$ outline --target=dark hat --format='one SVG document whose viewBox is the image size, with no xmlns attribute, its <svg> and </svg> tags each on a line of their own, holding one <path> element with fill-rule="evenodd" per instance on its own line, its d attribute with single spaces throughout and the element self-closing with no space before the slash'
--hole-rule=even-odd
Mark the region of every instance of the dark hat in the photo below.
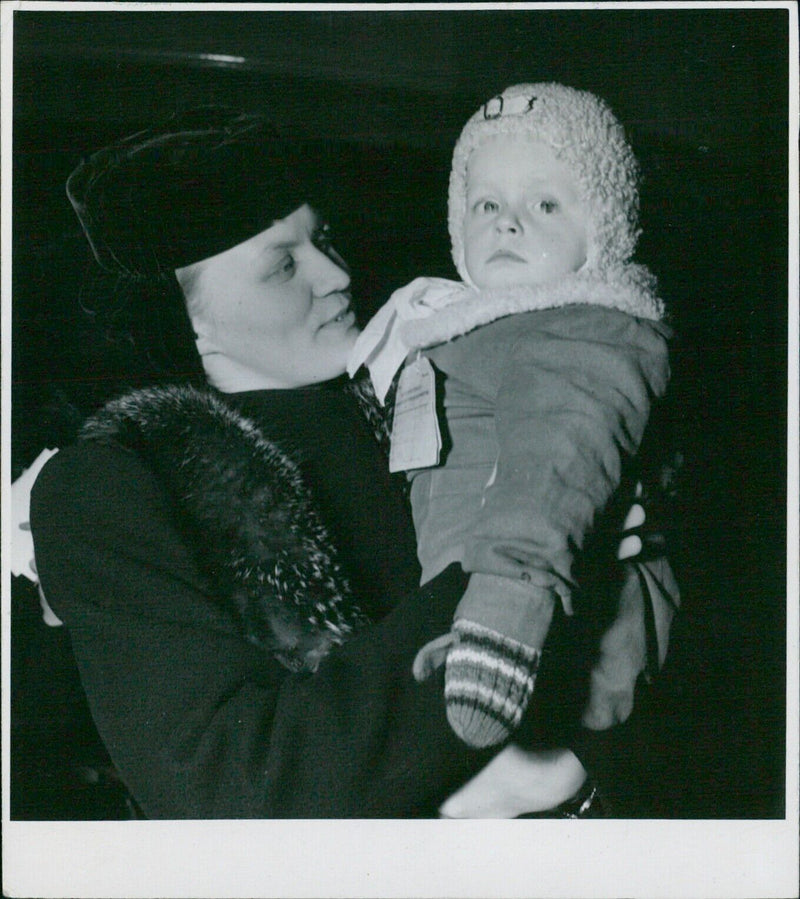
<svg viewBox="0 0 800 899">
<path fill-rule="evenodd" d="M 104 269 L 136 278 L 152 278 L 216 254 L 254 236 L 307 200 L 294 176 L 286 142 L 280 139 L 270 122 L 262 115 L 246 114 L 224 107 L 201 107 L 171 116 L 163 125 L 137 133 L 95 153 L 83 161 L 67 180 L 67 195 L 83 227 L 97 261 Z"/>
</svg>

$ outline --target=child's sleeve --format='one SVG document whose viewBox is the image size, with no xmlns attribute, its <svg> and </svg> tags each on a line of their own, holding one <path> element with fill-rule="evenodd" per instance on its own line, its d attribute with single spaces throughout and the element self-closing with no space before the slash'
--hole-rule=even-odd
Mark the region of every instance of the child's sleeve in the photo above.
<svg viewBox="0 0 800 899">
<path fill-rule="evenodd" d="M 594 522 L 620 484 L 623 460 L 639 450 L 653 399 L 663 396 L 669 379 L 668 342 L 671 330 L 663 324 L 645 321 L 608 308 L 572 306 L 555 314 L 521 316 L 521 331 L 508 356 L 496 398 L 496 428 L 499 450 L 494 478 L 484 492 L 483 503 L 465 546 L 464 568 L 473 575 L 459 610 L 459 617 L 468 617 L 473 600 L 485 607 L 486 595 L 498 593 L 498 579 L 511 579 L 534 593 L 555 592 L 569 609 L 573 584 L 573 562 Z"/>
</svg>

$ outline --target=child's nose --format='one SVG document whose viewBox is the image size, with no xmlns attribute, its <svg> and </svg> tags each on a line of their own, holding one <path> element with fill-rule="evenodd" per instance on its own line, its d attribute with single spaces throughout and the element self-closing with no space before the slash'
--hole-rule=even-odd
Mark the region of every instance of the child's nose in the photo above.
<svg viewBox="0 0 800 899">
<path fill-rule="evenodd" d="M 499 214 L 496 219 L 496 227 L 499 233 L 510 233 L 515 234 L 522 231 L 522 227 L 521 218 L 517 215 L 515 210 L 509 207 L 505 207 Z"/>
</svg>

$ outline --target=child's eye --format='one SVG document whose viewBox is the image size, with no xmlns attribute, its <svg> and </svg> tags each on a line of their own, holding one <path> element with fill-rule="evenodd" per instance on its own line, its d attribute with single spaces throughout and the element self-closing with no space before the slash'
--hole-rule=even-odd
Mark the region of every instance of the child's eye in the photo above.
<svg viewBox="0 0 800 899">
<path fill-rule="evenodd" d="M 496 201 L 489 199 L 477 201 L 474 207 L 474 211 L 478 214 L 492 214 L 499 211 L 499 205 Z"/>
<path fill-rule="evenodd" d="M 558 205 L 557 201 L 549 199 L 542 199 L 537 205 L 538 210 L 546 214 L 550 214 L 556 212 L 558 208 Z"/>
</svg>

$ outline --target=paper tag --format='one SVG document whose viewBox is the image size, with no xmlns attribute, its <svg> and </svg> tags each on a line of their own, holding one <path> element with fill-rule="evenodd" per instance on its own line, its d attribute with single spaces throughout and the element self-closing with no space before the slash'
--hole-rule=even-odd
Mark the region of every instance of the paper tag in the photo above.
<svg viewBox="0 0 800 899">
<path fill-rule="evenodd" d="M 390 473 L 430 467 L 438 464 L 442 441 L 436 412 L 435 375 L 430 360 L 419 355 L 414 361 L 406 366 L 401 375 L 396 394 L 389 465 Z"/>
</svg>

